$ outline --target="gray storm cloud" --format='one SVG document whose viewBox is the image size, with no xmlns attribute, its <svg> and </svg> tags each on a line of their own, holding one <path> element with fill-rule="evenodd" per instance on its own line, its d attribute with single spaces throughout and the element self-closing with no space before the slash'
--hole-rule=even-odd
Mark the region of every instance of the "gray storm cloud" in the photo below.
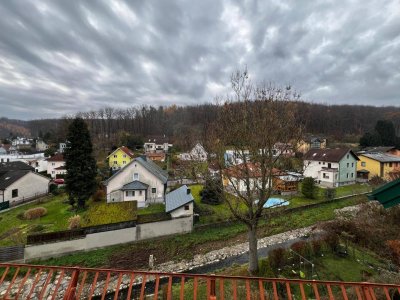
<svg viewBox="0 0 400 300">
<path fill-rule="evenodd" d="M 182 105 L 214 101 L 214 97 L 229 92 L 229 76 L 235 69 L 247 66 L 254 81 L 272 81 L 278 84 L 291 84 L 302 93 L 305 100 L 335 104 L 399 105 L 400 69 L 400 5 L 398 1 L 221 1 L 207 0 L 197 1 L 35 1 L 0 1 L 0 116 L 26 119 L 50 117 L 58 117 L 64 114 L 95 109 L 108 105 L 119 107 L 144 104 L 161 105 L 177 104 Z"/>
</svg>

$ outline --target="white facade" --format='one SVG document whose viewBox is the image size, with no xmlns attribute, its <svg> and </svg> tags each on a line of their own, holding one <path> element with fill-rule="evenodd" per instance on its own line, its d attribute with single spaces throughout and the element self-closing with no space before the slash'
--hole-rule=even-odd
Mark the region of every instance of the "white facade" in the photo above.
<svg viewBox="0 0 400 300">
<path fill-rule="evenodd" d="M 197 143 L 192 149 L 191 151 L 187 153 L 183 153 L 179 154 L 178 158 L 181 160 L 190 161 L 188 160 L 202 161 L 206 161 L 208 155 L 203 146 L 199 143 Z"/>
<path fill-rule="evenodd" d="M 146 193 L 148 192 L 145 190 L 126 190 L 121 192 L 123 192 L 123 201 L 137 201 L 138 203 L 138 207 L 145 207 Z"/>
<path fill-rule="evenodd" d="M 66 170 L 64 169 L 56 169 L 65 166 L 65 161 L 48 161 L 47 164 L 47 174 L 51 175 L 52 178 L 56 178 L 57 175 L 62 175 L 66 174 Z"/>
<path fill-rule="evenodd" d="M 145 194 L 146 199 L 142 197 L 134 200 L 138 200 L 138 207 L 143 207 L 150 203 L 164 202 L 165 194 L 165 187 L 164 183 L 161 179 L 144 167 L 141 163 L 135 160 L 122 169 L 108 180 L 106 184 L 107 194 L 107 202 L 113 202 L 126 201 L 129 197 L 125 199 L 125 191 L 121 190 L 124 185 L 136 180 L 148 185 L 148 188 Z"/>
<path fill-rule="evenodd" d="M 144 143 L 144 146 L 145 152 L 151 152 L 149 153 L 156 152 L 168 152 L 169 148 L 170 148 L 174 145 L 167 143 L 158 143 L 155 141 L 151 141 Z"/>
<path fill-rule="evenodd" d="M 14 202 L 20 201 L 46 194 L 48 193 L 50 179 L 32 172 L 28 172 L 28 173 L 13 183 L 4 190 L 2 195 L 0 195 L 0 202 L 5 201 L 10 201 L 10 205 Z M 2 200 L 2 196 L 5 198 Z"/>
<path fill-rule="evenodd" d="M 327 186 L 338 186 L 339 177 L 338 177 L 339 163 L 335 162 L 326 162 L 320 161 L 304 160 L 304 177 L 310 177 L 314 178 L 316 182 L 322 185 Z"/>
<path fill-rule="evenodd" d="M 66 148 L 66 143 L 59 143 L 59 147 L 58 152 L 60 153 L 64 153 Z"/>
<path fill-rule="evenodd" d="M 172 218 L 177 218 L 191 216 L 193 215 L 193 210 L 194 206 L 193 202 L 191 202 L 176 209 L 170 212 Z"/>
<path fill-rule="evenodd" d="M 48 149 L 50 147 L 42 140 L 37 140 L 36 143 L 36 150 L 39 151 L 44 151 Z"/>
</svg>

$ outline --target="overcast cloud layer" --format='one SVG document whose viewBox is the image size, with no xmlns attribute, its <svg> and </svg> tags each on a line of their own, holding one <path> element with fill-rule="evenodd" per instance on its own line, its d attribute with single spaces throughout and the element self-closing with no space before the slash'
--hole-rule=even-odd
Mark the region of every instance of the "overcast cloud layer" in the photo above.
<svg viewBox="0 0 400 300">
<path fill-rule="evenodd" d="M 0 116 L 26 119 L 50 117 L 58 117 L 66 113 L 96 109 L 106 106 L 125 107 L 138 104 L 167 105 L 175 103 L 181 105 L 209 102 L 217 95 L 226 93 L 229 89 L 229 78 L 232 71 L 247 65 L 253 81 L 271 81 L 281 84 L 291 83 L 308 101 L 344 104 L 400 105 L 400 1 L 308 1 L 222 1 L 212 0 L 190 1 L 73 1 L 14 0 L 0 2 Z"/>
</svg>

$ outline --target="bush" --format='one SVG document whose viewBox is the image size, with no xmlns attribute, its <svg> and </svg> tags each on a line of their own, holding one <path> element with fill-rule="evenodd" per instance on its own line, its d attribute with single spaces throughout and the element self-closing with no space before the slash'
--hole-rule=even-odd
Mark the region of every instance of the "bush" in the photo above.
<svg viewBox="0 0 400 300">
<path fill-rule="evenodd" d="M 316 187 L 314 179 L 311 177 L 305 177 L 302 183 L 302 192 L 304 196 L 308 198 L 313 199 L 316 197 Z"/>
<path fill-rule="evenodd" d="M 24 212 L 24 219 L 29 220 L 31 220 L 39 218 L 46 215 L 47 213 L 47 209 L 43 207 L 37 207 L 28 210 Z"/>
<path fill-rule="evenodd" d="M 270 265 L 274 270 L 281 269 L 284 267 L 287 259 L 287 250 L 283 248 L 278 248 L 273 250 L 272 250 L 269 255 L 269 263 Z"/>
<path fill-rule="evenodd" d="M 335 198 L 336 194 L 336 190 L 333 188 L 327 188 L 324 192 L 325 200 L 333 200 Z"/>
<path fill-rule="evenodd" d="M 92 197 L 93 201 L 98 202 L 105 200 L 106 195 L 105 194 L 104 190 L 100 189 L 98 190 L 94 193 Z"/>
<path fill-rule="evenodd" d="M 200 193 L 201 198 L 201 202 L 206 204 L 217 205 L 221 203 L 222 201 L 222 191 L 223 193 L 222 185 L 221 181 L 216 179 L 207 179 L 204 186 L 203 190 Z"/>
<path fill-rule="evenodd" d="M 58 187 L 56 184 L 50 184 L 49 188 L 49 192 L 53 194 L 53 195 L 57 195 L 59 194 Z"/>
<path fill-rule="evenodd" d="M 75 229 L 77 229 L 81 227 L 81 219 L 80 215 L 76 215 L 74 216 L 69 218 L 68 221 L 68 227 L 70 230 Z"/>
<path fill-rule="evenodd" d="M 43 231 L 45 228 L 45 226 L 41 224 L 38 224 L 34 226 L 30 229 L 30 233 L 35 233 Z"/>
</svg>

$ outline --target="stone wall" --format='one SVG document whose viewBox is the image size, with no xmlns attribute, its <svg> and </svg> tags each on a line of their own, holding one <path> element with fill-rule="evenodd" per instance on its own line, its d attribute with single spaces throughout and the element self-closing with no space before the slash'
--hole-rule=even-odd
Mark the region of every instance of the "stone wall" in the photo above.
<svg viewBox="0 0 400 300">
<path fill-rule="evenodd" d="M 193 228 L 193 217 L 189 216 L 170 220 L 143 224 L 139 224 L 135 227 L 103 232 L 88 234 L 83 238 L 75 239 L 66 241 L 62 241 L 37 245 L 26 245 L 24 255 L 25 261 L 36 259 L 42 259 L 59 256 L 75 252 L 92 250 L 98 248 L 137 241 L 147 239 L 155 238 L 163 236 L 191 232 Z"/>
</svg>

